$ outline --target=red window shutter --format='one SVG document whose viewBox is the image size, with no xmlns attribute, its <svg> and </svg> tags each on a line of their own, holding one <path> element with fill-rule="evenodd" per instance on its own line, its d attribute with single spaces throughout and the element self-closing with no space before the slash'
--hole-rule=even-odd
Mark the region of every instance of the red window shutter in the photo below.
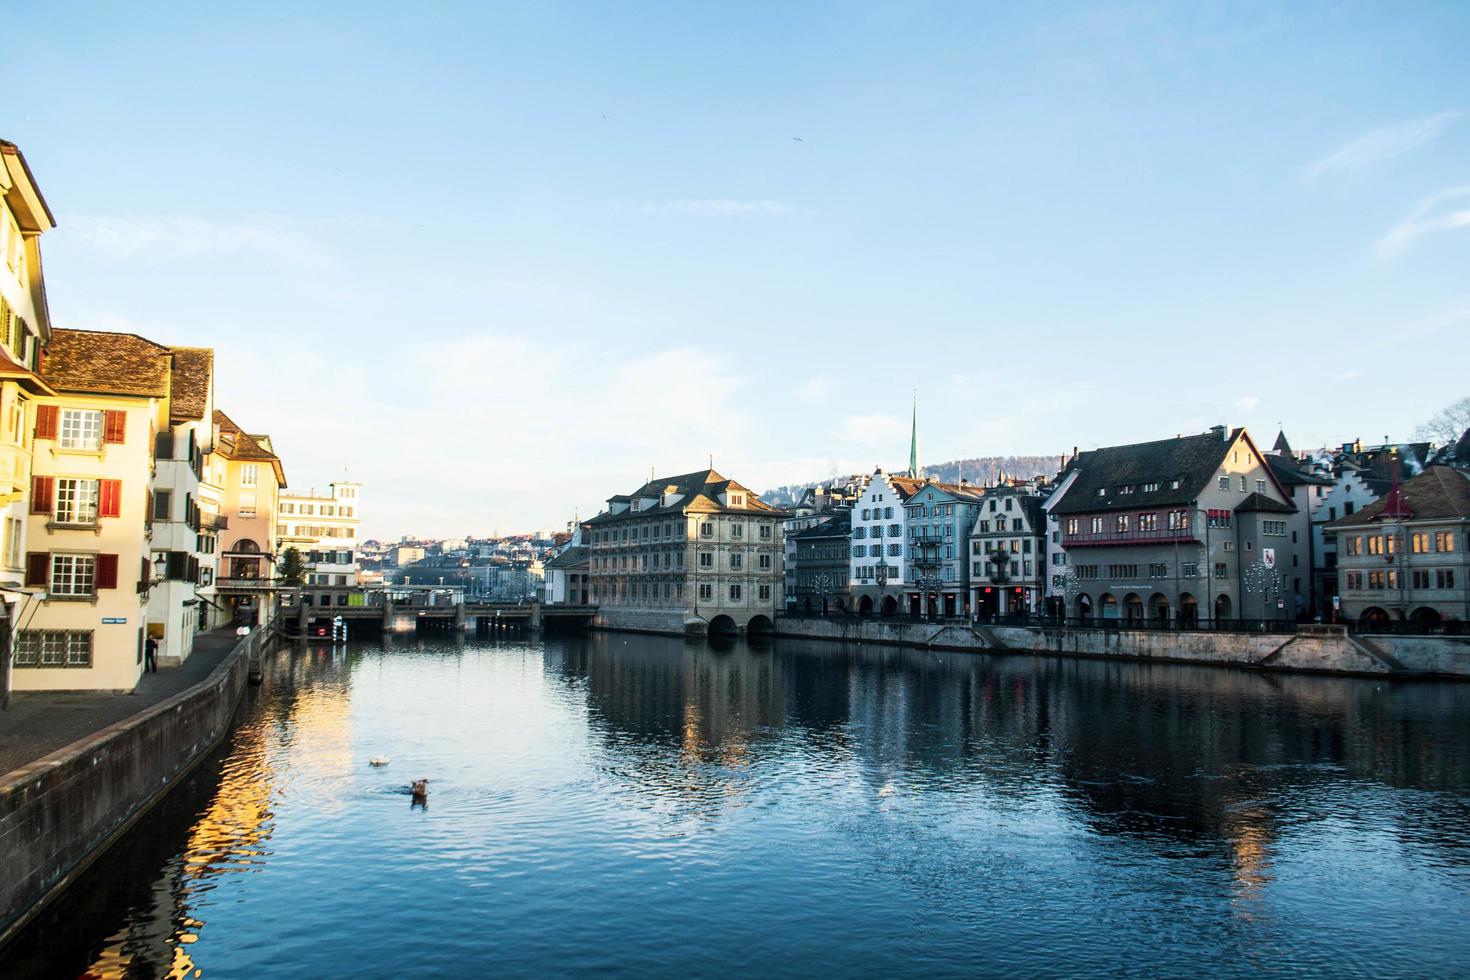
<svg viewBox="0 0 1470 980">
<path fill-rule="evenodd" d="M 121 480 L 113 479 L 99 480 L 99 504 L 98 513 L 100 518 L 115 518 L 120 517 L 121 503 Z"/>
<path fill-rule="evenodd" d="M 121 410 L 106 410 L 104 413 L 103 442 L 120 444 L 125 442 L 125 435 L 126 413 Z"/>
<path fill-rule="evenodd" d="M 35 431 L 34 435 L 36 439 L 55 439 L 57 435 L 59 412 L 58 406 L 52 405 L 41 405 L 37 407 Z"/>
<path fill-rule="evenodd" d="M 49 586 L 50 557 L 48 552 L 28 552 L 27 557 L 25 585 L 30 586 L 39 586 L 44 587 Z"/>
<path fill-rule="evenodd" d="M 95 584 L 97 589 L 112 589 L 117 588 L 118 572 L 118 554 L 99 554 L 96 559 L 95 574 Z"/>
<path fill-rule="evenodd" d="M 30 512 L 34 514 L 50 514 L 53 508 L 54 494 L 54 477 L 44 476 L 34 476 L 33 483 Z"/>
</svg>

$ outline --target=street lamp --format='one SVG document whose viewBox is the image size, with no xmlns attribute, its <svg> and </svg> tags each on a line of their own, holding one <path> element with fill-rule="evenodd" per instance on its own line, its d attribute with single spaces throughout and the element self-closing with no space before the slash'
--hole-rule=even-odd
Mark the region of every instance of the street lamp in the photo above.
<svg viewBox="0 0 1470 980">
<path fill-rule="evenodd" d="M 168 561 L 166 552 L 159 552 L 152 563 L 153 575 L 150 580 L 143 583 L 140 592 L 143 601 L 148 602 L 152 587 L 162 583 L 166 579 Z"/>
</svg>

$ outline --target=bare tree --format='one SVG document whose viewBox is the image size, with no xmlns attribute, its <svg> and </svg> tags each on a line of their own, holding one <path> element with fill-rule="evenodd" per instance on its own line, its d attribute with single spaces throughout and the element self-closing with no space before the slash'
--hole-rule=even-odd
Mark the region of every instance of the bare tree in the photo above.
<svg viewBox="0 0 1470 980">
<path fill-rule="evenodd" d="M 1455 443 L 1470 425 L 1470 397 L 1464 397 L 1450 404 L 1415 429 L 1415 437 L 1422 440 L 1430 440 L 1442 446 Z"/>
</svg>

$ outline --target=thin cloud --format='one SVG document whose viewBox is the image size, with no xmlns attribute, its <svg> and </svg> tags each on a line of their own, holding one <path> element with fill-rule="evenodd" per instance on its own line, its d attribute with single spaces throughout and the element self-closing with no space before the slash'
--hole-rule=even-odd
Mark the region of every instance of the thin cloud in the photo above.
<svg viewBox="0 0 1470 980">
<path fill-rule="evenodd" d="M 293 262 L 321 263 L 326 255 L 318 242 L 287 218 L 259 218 L 219 222 L 191 216 L 83 216 L 68 218 L 65 227 L 68 235 L 84 247 L 114 260 L 126 260 L 138 255 L 166 253 L 171 256 L 190 256 L 254 252 Z"/>
<path fill-rule="evenodd" d="M 755 215 L 776 215 L 789 213 L 792 209 L 781 202 L 773 200 L 742 200 L 719 198 L 672 200 L 646 206 L 644 210 L 648 213 L 705 217 L 733 217 Z"/>
<path fill-rule="evenodd" d="M 1420 201 L 1404 219 L 1376 243 L 1375 250 L 1380 258 L 1387 259 L 1402 253 L 1418 238 L 1431 233 L 1470 227 L 1470 185 L 1448 188 Z"/>
<path fill-rule="evenodd" d="M 1305 184 L 1312 186 L 1322 179 L 1349 178 L 1359 175 L 1375 166 L 1433 141 L 1464 114 L 1464 110 L 1447 110 L 1428 116 L 1398 123 L 1369 131 L 1318 160 L 1303 170 L 1302 177 Z"/>
</svg>

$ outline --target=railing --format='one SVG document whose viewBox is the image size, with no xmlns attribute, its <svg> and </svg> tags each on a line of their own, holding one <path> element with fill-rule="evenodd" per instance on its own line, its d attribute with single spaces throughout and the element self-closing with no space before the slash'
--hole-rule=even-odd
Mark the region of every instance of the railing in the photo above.
<svg viewBox="0 0 1470 980">
<path fill-rule="evenodd" d="M 929 616 L 904 612 L 884 616 L 877 613 L 865 615 L 852 611 L 832 610 L 825 614 L 818 611 L 793 610 L 779 614 L 782 618 L 808 620 L 893 622 L 898 623 L 927 623 L 936 625 L 1020 627 L 1057 629 L 1061 628 L 1177 632 L 1211 631 L 1237 633 L 1295 633 L 1299 624 L 1294 620 L 1231 619 L 1177 620 L 1102 618 L 1094 617 L 1003 616 L 963 617 Z"/>
<path fill-rule="evenodd" d="M 200 528 L 206 530 L 223 530 L 228 528 L 228 519 L 225 515 L 201 515 L 199 521 Z"/>
<path fill-rule="evenodd" d="M 1361 635 L 1399 635 L 1416 636 L 1439 635 L 1470 635 L 1470 625 L 1460 620 L 1449 620 L 1436 623 L 1417 622 L 1412 620 L 1366 621 L 1361 619 L 1353 622 L 1340 621 L 1339 625 L 1347 626 L 1350 632 Z"/>
<path fill-rule="evenodd" d="M 1063 534 L 1062 545 L 1066 548 L 1110 545 L 1176 543 L 1199 543 L 1200 539 L 1194 531 L 1188 528 L 1176 529 L 1162 528 L 1149 531 L 1135 528 L 1128 531 L 1106 530 L 1098 532 L 1084 531 Z"/>
</svg>

